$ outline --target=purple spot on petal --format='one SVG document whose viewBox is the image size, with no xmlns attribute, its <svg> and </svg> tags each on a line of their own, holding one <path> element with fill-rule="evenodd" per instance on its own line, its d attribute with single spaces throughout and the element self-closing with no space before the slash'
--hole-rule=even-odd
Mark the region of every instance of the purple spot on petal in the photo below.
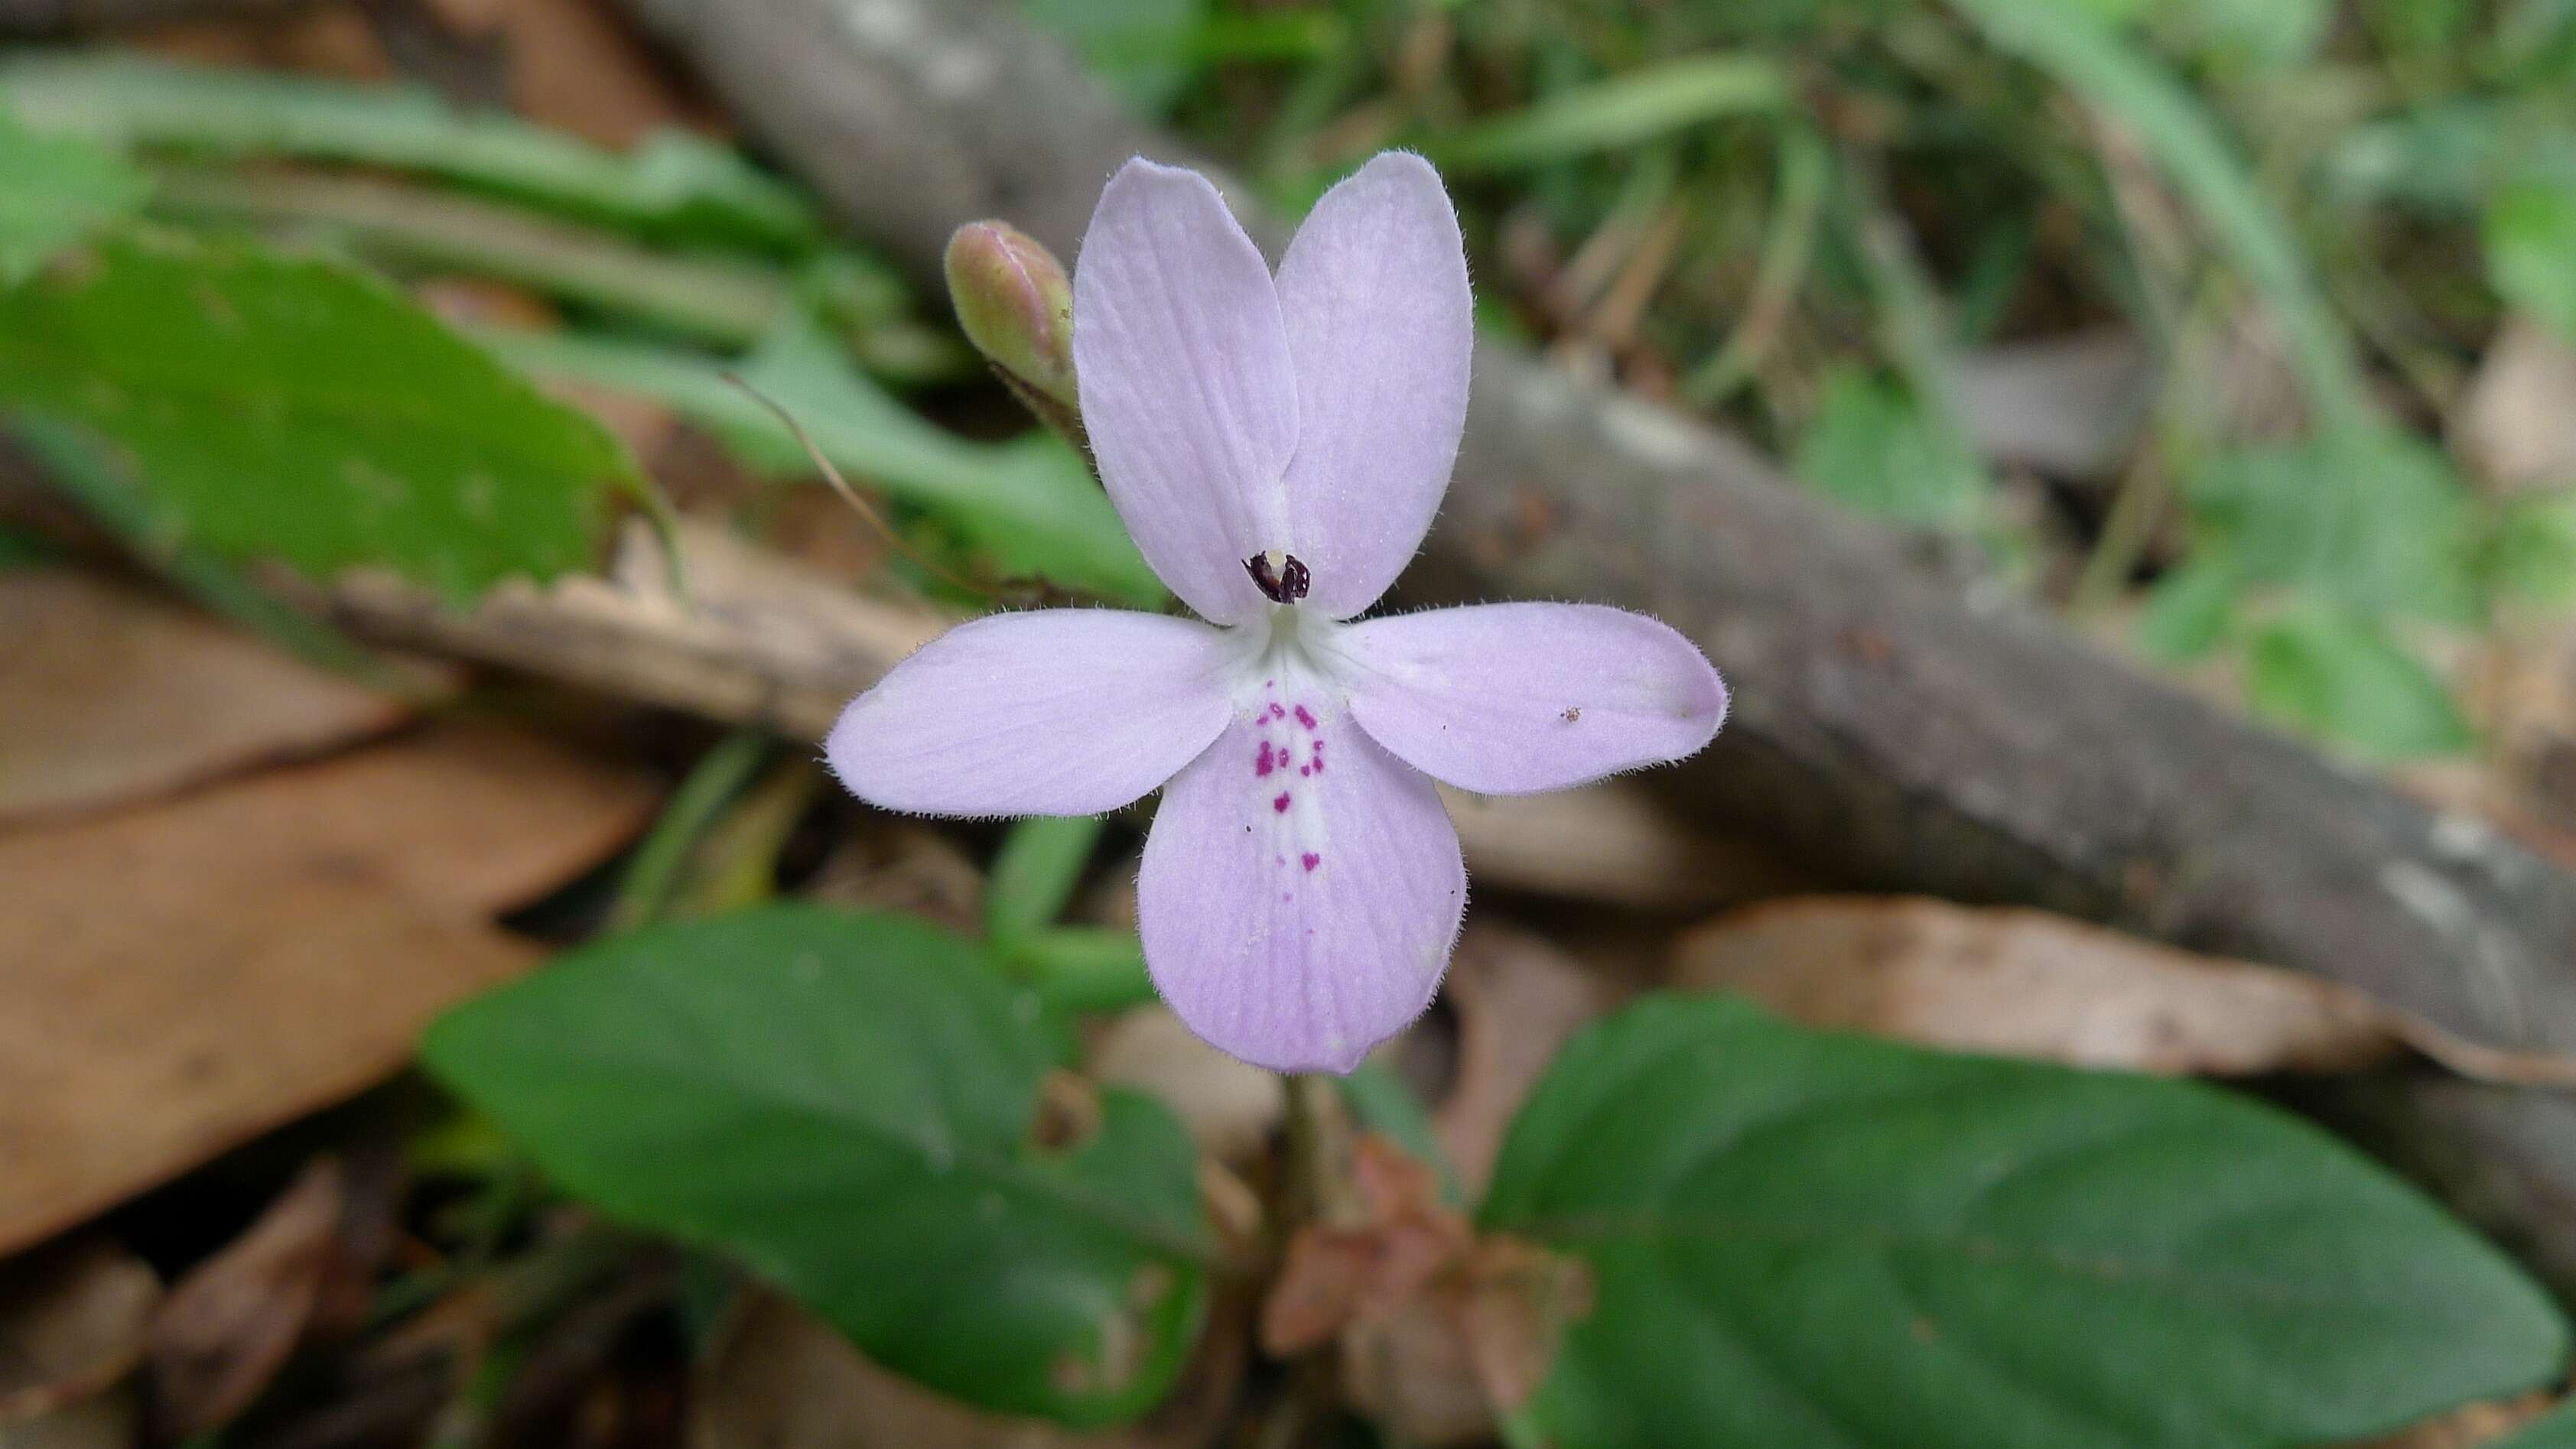
<svg viewBox="0 0 2576 1449">
<path fill-rule="evenodd" d="M 1311 731 L 1316 725 L 1315 718 L 1304 705 L 1295 706 L 1294 714 L 1299 723 Z"/>
<path fill-rule="evenodd" d="M 1255 764 L 1255 777 L 1265 777 L 1272 773 L 1276 763 L 1274 759 L 1273 748 L 1269 741 L 1263 740 L 1260 744 L 1259 752 Z"/>
<path fill-rule="evenodd" d="M 1274 813 L 1284 813 L 1290 808 L 1291 800 L 1290 794 L 1284 792 L 1275 797 L 1273 804 Z"/>
<path fill-rule="evenodd" d="M 1271 718 L 1284 718 L 1286 714 L 1285 708 L 1274 702 L 1269 707 L 1269 714 Z"/>
<path fill-rule="evenodd" d="M 1301 766 L 1299 770 L 1301 777 L 1312 775 L 1312 765 L 1309 766 Z"/>
<path fill-rule="evenodd" d="M 1320 855 L 1313 852 L 1302 853 L 1301 859 L 1304 869 L 1308 872 L 1314 871 L 1320 863 Z"/>
</svg>

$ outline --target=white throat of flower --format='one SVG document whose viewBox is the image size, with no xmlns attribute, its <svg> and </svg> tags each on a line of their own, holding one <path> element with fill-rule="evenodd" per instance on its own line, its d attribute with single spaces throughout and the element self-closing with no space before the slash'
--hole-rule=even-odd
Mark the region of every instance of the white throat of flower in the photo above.
<svg viewBox="0 0 2576 1449">
<path fill-rule="evenodd" d="M 1226 631 L 1234 645 L 1226 691 L 1240 716 L 1251 717 L 1279 710 L 1292 713 L 1303 708 L 1316 720 L 1337 719 L 1346 711 L 1349 666 L 1336 642 L 1346 625 L 1299 603 L 1272 604 L 1254 617 Z"/>
</svg>

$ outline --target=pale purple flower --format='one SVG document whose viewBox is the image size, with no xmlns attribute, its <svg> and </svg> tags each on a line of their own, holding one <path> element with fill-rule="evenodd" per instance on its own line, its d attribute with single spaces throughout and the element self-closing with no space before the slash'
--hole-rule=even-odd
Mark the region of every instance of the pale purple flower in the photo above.
<svg viewBox="0 0 2576 1449">
<path fill-rule="evenodd" d="M 1082 608 L 996 615 L 961 625 L 912 656 L 849 707 L 827 741 L 829 763 L 855 795 L 887 809 L 962 816 L 1105 813 L 1163 787 L 1138 880 L 1141 939 L 1154 984 L 1192 1031 L 1245 1061 L 1284 1071 L 1347 1071 L 1426 1008 L 1443 974 L 1466 902 L 1461 848 L 1432 780 L 1487 795 L 1549 791 L 1693 753 L 1712 739 L 1727 706 L 1721 679 L 1691 643 L 1658 621 L 1601 606 L 1514 602 L 1351 621 L 1377 601 L 1421 543 L 1447 485 L 1465 418 L 1472 338 L 1469 284 L 1456 217 L 1434 170 L 1417 155 L 1384 153 L 1323 196 L 1273 276 L 1212 185 L 1197 173 L 1133 159 L 1106 187 L 1076 263 L 1073 342 L 1079 400 L 1107 490 L 1147 561 L 1200 619 Z"/>
</svg>

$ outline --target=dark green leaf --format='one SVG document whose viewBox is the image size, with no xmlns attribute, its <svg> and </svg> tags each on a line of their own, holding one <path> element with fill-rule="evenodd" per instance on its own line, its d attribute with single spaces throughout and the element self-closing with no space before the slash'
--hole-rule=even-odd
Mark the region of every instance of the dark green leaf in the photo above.
<svg viewBox="0 0 2576 1449">
<path fill-rule="evenodd" d="M 80 138 L 36 133 L 17 123 L 6 109 L 0 109 L 0 287 L 19 283 L 52 256 L 140 208 L 149 191 L 148 179 L 110 152 Z"/>
<path fill-rule="evenodd" d="M 1085 1425 L 1130 1419 L 1163 1396 L 1200 1330 L 1208 1284 L 1194 1150 L 1175 1118 L 1148 1098 L 1107 1090 L 1097 1131 L 1070 1149 L 1037 1143 L 1041 1080 L 1054 1058 L 1033 998 L 1008 986 L 975 946 L 909 919 L 783 906 L 630 935 L 577 952 L 528 980 L 459 1009 L 434 1026 L 423 1047 L 431 1069 L 515 1136 L 558 1183 L 631 1223 L 729 1251 L 830 1319 L 876 1361 L 986 1407 Z"/>
<path fill-rule="evenodd" d="M 2247 697 L 2257 711 L 2312 734 L 2344 742 L 2375 758 L 2401 758 L 2457 751 L 2474 743 L 2474 734 L 2444 684 L 2375 623 L 2337 613 L 2301 610 L 2267 623 L 2253 636 L 2248 657 Z"/>
<path fill-rule="evenodd" d="M 2566 1352 L 2566 1327 L 2545 1292 L 2411 1189 L 2321 1131 L 2273 1109 L 2196 1084 L 1938 1053 L 1788 1026 L 1737 1000 L 1656 997 L 1592 1027 L 1569 1044 L 1511 1128 L 1482 1222 L 1581 1255 L 1596 1274 L 1596 1307 L 1570 1334 L 1527 1418 L 1558 1447 L 2058 1449 L 2289 1445 L 2365 1437 L 2471 1399 L 2514 1392 L 2554 1377 Z"/>
<path fill-rule="evenodd" d="M 816 239 L 817 224 L 801 195 L 724 148 L 682 131 L 661 131 L 630 154 L 618 154 L 496 111 L 462 112 L 428 89 L 406 86 L 362 86 L 303 77 L 178 65 L 121 55 L 25 53 L 0 64 L 0 102 L 36 127 L 77 133 L 116 147 L 220 156 L 278 155 L 398 168 L 435 175 L 655 235 L 737 240 L 781 250 L 803 250 Z"/>
<path fill-rule="evenodd" d="M 166 533 L 232 557 L 275 556 L 318 578 L 359 563 L 391 566 L 463 600 L 513 574 L 544 579 L 591 563 L 605 522 L 607 489 L 636 477 L 621 447 L 586 415 L 547 399 L 381 282 L 336 264 L 138 238 L 112 242 L 0 297 L 0 403 L 33 407 L 83 425 L 121 448 Z"/>
</svg>

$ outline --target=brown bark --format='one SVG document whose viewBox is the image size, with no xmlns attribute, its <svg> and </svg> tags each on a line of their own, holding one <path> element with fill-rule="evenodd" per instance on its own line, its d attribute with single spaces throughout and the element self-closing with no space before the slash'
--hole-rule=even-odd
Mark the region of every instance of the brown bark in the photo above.
<svg viewBox="0 0 2576 1449">
<path fill-rule="evenodd" d="M 1561 596 L 1654 612 L 1700 641 L 1734 686 L 1734 714 L 1718 746 L 1675 785 L 1856 884 L 2043 905 L 2187 946 L 2316 970 L 2470 1037 L 2509 1046 L 2576 1049 L 2576 881 L 2469 820 L 2442 819 L 2373 781 L 2122 667 L 2016 603 L 1966 596 L 1911 566 L 1893 541 L 1795 491 L 1766 461 L 1713 430 L 1559 375 L 1511 348 L 1481 348 L 1467 442 L 1445 512 L 1406 591 L 1415 599 Z M 1119 114 L 1056 45 L 1029 34 L 994 0 L 630 0 L 630 8 L 709 80 L 780 158 L 935 290 L 940 249 L 955 224 L 999 216 L 1071 257 L 1102 180 L 1131 153 L 1188 161 L 1187 152 Z M 2562 1095 L 2476 1086 L 2420 1074 L 2326 1091 L 2324 1101 L 2566 1288 L 2576 1288 L 2576 1102 Z M 1278 224 L 1251 214 L 1255 234 L 1275 246 Z"/>
</svg>

